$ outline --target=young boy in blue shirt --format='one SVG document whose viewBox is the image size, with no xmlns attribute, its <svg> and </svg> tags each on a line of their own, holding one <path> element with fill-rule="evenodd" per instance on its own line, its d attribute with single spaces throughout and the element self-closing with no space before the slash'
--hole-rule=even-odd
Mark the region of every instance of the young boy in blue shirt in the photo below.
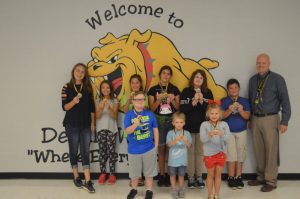
<svg viewBox="0 0 300 199">
<path fill-rule="evenodd" d="M 124 119 L 124 124 L 125 132 L 129 135 L 127 136 L 128 144 L 129 175 L 132 182 L 132 188 L 130 192 L 127 196 L 127 199 L 134 199 L 138 193 L 137 191 L 138 181 L 141 176 L 142 171 L 145 177 L 147 191 L 146 192 L 145 199 L 152 199 L 153 195 L 152 189 L 153 181 L 153 177 L 157 175 L 157 148 L 159 141 L 158 127 L 156 119 L 153 113 L 145 108 L 145 95 L 143 91 L 139 91 L 133 94 L 133 109 L 127 112 Z"/>
<path fill-rule="evenodd" d="M 229 141 L 227 147 L 228 176 L 228 186 L 233 189 L 239 188 L 240 189 L 244 187 L 241 176 L 242 172 L 242 165 L 245 160 L 246 156 L 247 134 L 247 121 L 250 116 L 250 108 L 249 99 L 245 98 L 239 96 L 240 86 L 238 80 L 234 79 L 229 79 L 227 83 L 227 88 L 229 96 L 222 99 L 222 107 L 224 120 L 228 123 L 232 137 Z"/>
<path fill-rule="evenodd" d="M 172 189 L 171 194 L 174 199 L 179 197 L 180 198 L 185 198 L 184 185 L 184 177 L 186 172 L 187 160 L 187 148 L 191 146 L 192 140 L 191 136 L 189 132 L 183 129 L 183 127 L 185 124 L 185 117 L 184 113 L 179 112 L 175 112 L 172 116 L 172 122 L 174 129 L 169 131 L 167 135 L 166 141 L 169 147 L 168 167 L 169 171 L 171 185 Z M 176 175 L 178 175 L 179 190 L 177 190 L 176 183 Z"/>
</svg>

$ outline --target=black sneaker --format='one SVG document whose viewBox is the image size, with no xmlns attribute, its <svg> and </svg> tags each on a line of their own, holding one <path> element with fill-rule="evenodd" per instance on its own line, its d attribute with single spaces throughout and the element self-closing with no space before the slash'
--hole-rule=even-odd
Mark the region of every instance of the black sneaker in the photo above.
<svg viewBox="0 0 300 199">
<path fill-rule="evenodd" d="M 157 186 L 161 187 L 164 186 L 165 182 L 164 184 L 164 176 L 160 175 L 158 177 Z"/>
<path fill-rule="evenodd" d="M 196 181 L 195 182 L 195 186 L 201 189 L 204 189 L 205 188 L 205 184 L 202 178 L 203 177 L 198 177 Z"/>
<path fill-rule="evenodd" d="M 146 191 L 145 199 L 152 199 L 153 195 L 153 192 L 149 190 Z"/>
<path fill-rule="evenodd" d="M 128 195 L 127 194 L 127 199 L 133 199 L 137 196 L 137 192 L 138 193 L 136 189 L 131 189 Z"/>
<path fill-rule="evenodd" d="M 95 189 L 94 189 L 92 181 L 88 180 L 90 181 L 85 182 L 85 184 L 83 186 L 84 190 L 85 189 L 90 193 L 95 193 Z"/>
<path fill-rule="evenodd" d="M 83 185 L 82 181 L 79 176 L 78 178 L 77 176 L 77 178 L 73 180 L 73 182 L 76 187 L 81 189 Z"/>
<path fill-rule="evenodd" d="M 171 183 L 170 182 L 170 177 L 167 173 L 164 177 L 164 184 L 166 187 L 170 187 Z"/>
<path fill-rule="evenodd" d="M 236 189 L 237 188 L 237 184 L 235 178 L 233 176 L 229 176 L 227 182 L 228 182 L 228 186 L 233 189 Z"/>
<path fill-rule="evenodd" d="M 187 188 L 192 189 L 194 189 L 196 186 L 194 179 L 192 179 L 188 178 L 188 183 Z"/>
<path fill-rule="evenodd" d="M 240 176 L 236 176 L 235 181 L 236 179 L 236 185 L 238 189 L 243 189 L 244 188 L 244 184 L 242 180 L 242 177 Z"/>
</svg>

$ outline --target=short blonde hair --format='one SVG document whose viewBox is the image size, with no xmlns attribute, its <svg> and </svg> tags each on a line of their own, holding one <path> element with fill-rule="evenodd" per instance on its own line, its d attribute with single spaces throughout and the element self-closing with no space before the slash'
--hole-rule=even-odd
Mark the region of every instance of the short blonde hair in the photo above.
<svg viewBox="0 0 300 199">
<path fill-rule="evenodd" d="M 219 109 L 219 113 L 220 117 L 219 120 L 220 122 L 223 118 L 223 111 L 222 111 L 220 106 L 216 103 L 211 103 L 213 104 L 209 104 L 207 107 L 206 115 L 206 119 L 209 120 L 209 112 L 213 109 Z"/>
<path fill-rule="evenodd" d="M 174 114 L 173 112 L 172 118 L 172 122 L 174 122 L 174 120 L 178 118 L 184 120 L 185 122 L 186 119 L 185 114 L 181 112 L 175 112 Z"/>
</svg>

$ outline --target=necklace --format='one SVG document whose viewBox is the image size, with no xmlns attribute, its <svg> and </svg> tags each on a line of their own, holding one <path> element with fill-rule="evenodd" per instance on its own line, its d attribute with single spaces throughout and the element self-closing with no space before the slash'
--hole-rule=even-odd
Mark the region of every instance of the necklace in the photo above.
<svg viewBox="0 0 300 199">
<path fill-rule="evenodd" d="M 182 128 L 182 133 L 181 131 L 180 135 L 184 135 L 184 130 Z M 176 133 L 175 128 L 173 129 L 175 136 L 176 138 Z"/>
<path fill-rule="evenodd" d="M 214 123 L 210 121 L 211 126 L 212 124 L 213 130 L 217 130 L 218 126 L 218 122 L 219 123 L 218 121 L 215 125 Z"/>
<path fill-rule="evenodd" d="M 165 89 L 164 90 L 161 84 L 162 83 L 159 83 L 159 85 L 162 91 L 162 93 L 167 93 L 168 85 L 169 84 L 167 84 Z"/>
<path fill-rule="evenodd" d="M 78 91 L 74 83 L 73 85 L 78 97 L 81 98 L 82 97 L 82 93 L 81 93 L 83 85 L 81 82 L 80 89 L 79 91 Z"/>
</svg>

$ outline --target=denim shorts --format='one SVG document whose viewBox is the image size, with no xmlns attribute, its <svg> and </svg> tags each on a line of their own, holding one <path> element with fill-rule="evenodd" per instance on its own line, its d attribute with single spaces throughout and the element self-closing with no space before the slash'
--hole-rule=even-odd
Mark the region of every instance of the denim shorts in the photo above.
<svg viewBox="0 0 300 199">
<path fill-rule="evenodd" d="M 186 170 L 186 166 L 182 166 L 176 167 L 168 166 L 169 174 L 171 176 L 177 176 L 175 175 L 181 176 L 185 176 Z"/>
</svg>

